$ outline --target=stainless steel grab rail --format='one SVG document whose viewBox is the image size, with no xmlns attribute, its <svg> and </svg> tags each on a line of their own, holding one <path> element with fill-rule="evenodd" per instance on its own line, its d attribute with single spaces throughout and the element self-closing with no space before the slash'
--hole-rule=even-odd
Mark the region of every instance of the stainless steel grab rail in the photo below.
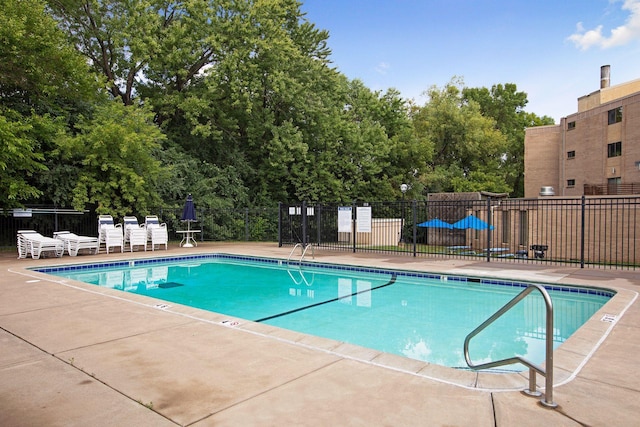
<svg viewBox="0 0 640 427">
<path fill-rule="evenodd" d="M 540 396 L 543 394 L 537 391 L 536 382 L 536 372 L 545 377 L 545 397 L 540 401 L 545 407 L 554 408 L 558 406 L 553 400 L 553 308 L 551 298 L 543 286 L 536 284 L 531 284 L 479 326 L 465 338 L 464 347 L 464 354 L 467 365 L 474 369 L 484 369 L 517 363 L 521 363 L 529 368 L 529 388 L 524 390 L 525 393 L 532 396 Z M 546 343 L 545 352 L 545 369 L 519 356 L 486 363 L 477 365 L 473 364 L 469 356 L 469 343 L 471 339 L 504 314 L 530 293 L 536 289 L 541 293 L 546 305 L 546 324 L 545 339 Z"/>
<path fill-rule="evenodd" d="M 312 245 L 308 243 L 304 245 L 304 247 L 302 243 L 297 243 L 293 248 L 291 251 L 287 260 L 288 264 L 290 260 L 293 255 L 293 254 L 298 247 L 302 248 L 301 249 L 301 256 L 298 262 L 302 262 L 303 259 L 306 254 L 306 253 L 310 246 L 312 249 L 312 257 L 315 258 L 315 253 Z"/>
</svg>

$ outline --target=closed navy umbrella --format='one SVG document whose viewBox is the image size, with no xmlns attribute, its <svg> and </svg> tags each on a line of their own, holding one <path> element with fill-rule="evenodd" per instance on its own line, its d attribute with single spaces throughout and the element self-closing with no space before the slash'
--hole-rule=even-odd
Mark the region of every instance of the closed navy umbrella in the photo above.
<svg viewBox="0 0 640 427">
<path fill-rule="evenodd" d="M 188 226 L 188 232 L 187 236 L 189 236 L 190 230 L 190 223 L 197 220 L 195 208 L 192 196 L 190 193 L 187 197 L 181 218 L 181 220 L 187 222 Z M 186 247 L 190 247 L 188 240 L 186 245 Z"/>
</svg>

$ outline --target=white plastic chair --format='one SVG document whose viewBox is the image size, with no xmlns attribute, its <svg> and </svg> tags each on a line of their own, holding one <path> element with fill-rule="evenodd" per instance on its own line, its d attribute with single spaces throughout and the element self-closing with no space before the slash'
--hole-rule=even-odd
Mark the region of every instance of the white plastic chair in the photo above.
<svg viewBox="0 0 640 427">
<path fill-rule="evenodd" d="M 152 251 L 154 251 L 157 244 L 160 250 L 160 245 L 165 245 L 165 250 L 169 249 L 168 248 L 168 233 L 167 229 L 166 224 L 162 224 L 161 226 L 157 227 L 152 227 L 151 232 L 151 241 Z"/>
<path fill-rule="evenodd" d="M 165 250 L 169 249 L 168 248 L 168 232 L 167 228 L 166 223 L 160 223 L 157 216 L 153 215 L 154 216 L 145 216 L 145 227 L 147 231 L 147 238 L 151 243 L 151 247 L 152 251 L 155 251 L 156 244 L 157 246 L 165 245 Z"/>
<path fill-rule="evenodd" d="M 114 228 L 105 230 L 105 245 L 107 255 L 110 248 L 120 247 L 121 252 L 124 252 L 124 240 L 121 226 Z"/>
<path fill-rule="evenodd" d="M 114 224 L 113 217 L 110 215 L 99 215 L 98 222 L 99 244 L 105 243 L 106 252 L 108 255 L 110 247 L 120 247 L 122 252 L 124 252 L 124 237 L 121 224 Z"/>
<path fill-rule="evenodd" d="M 145 251 L 147 250 L 147 231 L 144 226 L 139 225 L 137 218 L 134 216 L 124 216 L 124 245 L 129 244 L 129 248 L 132 253 L 135 246 L 143 246 Z"/>
</svg>

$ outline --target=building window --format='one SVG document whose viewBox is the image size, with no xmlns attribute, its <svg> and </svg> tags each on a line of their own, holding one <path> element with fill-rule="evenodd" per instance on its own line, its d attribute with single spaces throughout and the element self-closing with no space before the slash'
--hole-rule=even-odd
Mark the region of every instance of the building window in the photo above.
<svg viewBox="0 0 640 427">
<path fill-rule="evenodd" d="M 575 121 L 571 121 L 573 122 L 568 122 L 567 127 L 568 130 L 572 130 L 575 129 L 576 125 Z"/>
<path fill-rule="evenodd" d="M 568 179 L 567 182 L 567 187 L 575 187 L 575 179 Z"/>
<path fill-rule="evenodd" d="M 608 156 L 609 158 L 614 157 L 622 156 L 621 141 L 618 141 L 618 142 L 608 144 Z"/>
<path fill-rule="evenodd" d="M 573 151 L 568 151 L 567 154 L 567 159 L 571 159 L 575 158 L 575 150 L 571 150 Z"/>
<path fill-rule="evenodd" d="M 616 108 L 608 111 L 608 123 L 609 125 L 617 123 L 622 121 L 622 107 L 618 107 Z"/>
</svg>

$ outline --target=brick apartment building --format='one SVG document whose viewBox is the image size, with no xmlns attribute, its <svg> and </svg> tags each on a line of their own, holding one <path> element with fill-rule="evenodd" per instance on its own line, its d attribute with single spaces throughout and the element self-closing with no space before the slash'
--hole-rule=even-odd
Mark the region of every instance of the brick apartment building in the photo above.
<svg viewBox="0 0 640 427">
<path fill-rule="evenodd" d="M 532 198 L 551 194 L 551 187 L 555 196 L 616 195 L 640 194 L 640 79 L 613 86 L 609 84 L 610 66 L 601 67 L 600 90 L 578 98 L 578 112 L 561 119 L 559 125 L 536 127 L 527 129 L 525 135 L 525 198 Z"/>
</svg>

